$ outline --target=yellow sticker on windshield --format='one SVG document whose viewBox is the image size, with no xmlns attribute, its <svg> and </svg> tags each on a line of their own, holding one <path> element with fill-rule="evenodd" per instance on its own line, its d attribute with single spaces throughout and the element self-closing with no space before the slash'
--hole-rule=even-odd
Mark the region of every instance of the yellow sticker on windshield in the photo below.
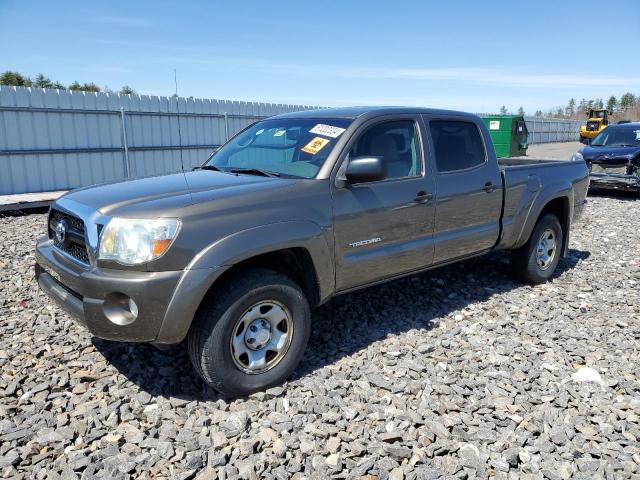
<svg viewBox="0 0 640 480">
<path fill-rule="evenodd" d="M 279 130 L 275 132 L 273 136 L 275 137 L 279 137 L 284 135 L 286 132 L 286 130 Z"/>
<path fill-rule="evenodd" d="M 316 154 L 330 142 L 331 140 L 319 137 L 316 137 L 310 141 L 306 146 L 301 149 L 304 152 L 314 155 Z"/>
</svg>

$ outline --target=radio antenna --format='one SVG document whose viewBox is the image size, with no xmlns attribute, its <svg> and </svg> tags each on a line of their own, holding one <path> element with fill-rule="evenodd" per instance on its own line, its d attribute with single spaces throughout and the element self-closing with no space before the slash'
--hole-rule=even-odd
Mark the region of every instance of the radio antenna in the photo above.
<svg viewBox="0 0 640 480">
<path fill-rule="evenodd" d="M 181 170 L 184 171 L 183 154 L 182 142 L 181 133 L 180 114 L 179 107 L 178 84 L 177 79 L 177 71 L 174 67 L 174 77 L 175 91 L 176 105 L 178 117 L 178 125 L 179 147 L 181 167 Z"/>
</svg>

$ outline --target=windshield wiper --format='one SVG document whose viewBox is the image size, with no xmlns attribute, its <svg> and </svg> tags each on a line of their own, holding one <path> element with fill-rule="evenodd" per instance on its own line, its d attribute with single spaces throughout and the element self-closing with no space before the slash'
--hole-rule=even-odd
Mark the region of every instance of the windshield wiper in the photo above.
<svg viewBox="0 0 640 480">
<path fill-rule="evenodd" d="M 198 167 L 194 167 L 194 170 L 204 170 L 217 171 L 222 172 L 223 170 L 214 165 L 205 165 Z"/>
<path fill-rule="evenodd" d="M 225 171 L 233 173 L 241 173 L 245 174 L 262 176 L 269 177 L 280 177 L 281 175 L 276 172 L 272 172 L 255 168 L 231 168 Z"/>
</svg>

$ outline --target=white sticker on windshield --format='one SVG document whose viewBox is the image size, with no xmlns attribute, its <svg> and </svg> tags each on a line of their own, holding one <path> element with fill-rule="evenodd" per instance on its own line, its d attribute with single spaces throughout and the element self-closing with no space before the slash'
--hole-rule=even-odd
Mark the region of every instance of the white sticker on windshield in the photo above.
<svg viewBox="0 0 640 480">
<path fill-rule="evenodd" d="M 262 134 L 264 131 L 264 129 L 262 129 L 258 130 L 255 134 L 256 136 Z"/>
<path fill-rule="evenodd" d="M 318 124 L 309 131 L 312 133 L 327 136 L 332 138 L 336 138 L 342 134 L 346 129 L 342 128 L 329 125 L 322 124 Z"/>
</svg>

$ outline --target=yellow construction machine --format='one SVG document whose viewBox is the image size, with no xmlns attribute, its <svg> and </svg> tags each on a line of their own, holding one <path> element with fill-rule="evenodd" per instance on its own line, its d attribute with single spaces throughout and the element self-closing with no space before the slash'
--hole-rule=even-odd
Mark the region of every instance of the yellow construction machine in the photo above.
<svg viewBox="0 0 640 480">
<path fill-rule="evenodd" d="M 580 127 L 580 141 L 584 143 L 593 138 L 605 128 L 609 125 L 611 112 L 605 109 L 590 109 L 588 113 L 588 118 L 586 124 Z"/>
</svg>

